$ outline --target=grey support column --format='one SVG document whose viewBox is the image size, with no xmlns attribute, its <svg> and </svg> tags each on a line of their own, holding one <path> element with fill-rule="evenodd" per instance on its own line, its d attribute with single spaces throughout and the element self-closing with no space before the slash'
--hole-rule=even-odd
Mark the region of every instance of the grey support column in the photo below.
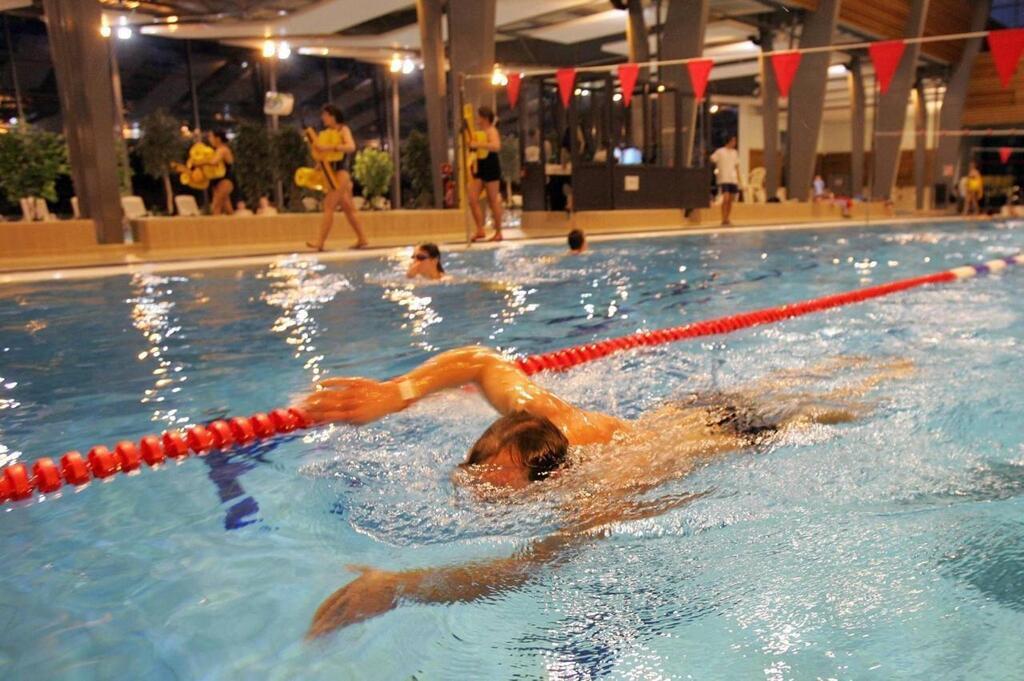
<svg viewBox="0 0 1024 681">
<path fill-rule="evenodd" d="M 95 221 L 99 240 L 104 243 L 115 243 L 124 241 L 116 159 L 114 96 L 106 44 L 99 32 L 101 21 L 100 4 L 92 0 L 44 0 L 43 4 L 51 53 L 57 80 L 74 186 L 82 215 Z"/>
<path fill-rule="evenodd" d="M 983 38 L 978 37 L 964 41 L 963 51 L 950 76 L 942 102 L 939 118 L 939 131 L 955 131 L 960 129 L 969 84 L 974 65 L 982 46 Z M 962 138 L 953 136 L 944 136 L 940 134 L 936 151 L 933 173 L 934 183 L 945 183 L 947 197 L 951 196 L 955 185 L 955 170 L 961 154 Z M 969 32 L 985 30 L 991 8 L 991 0 L 976 0 L 972 3 L 972 17 Z"/>
<path fill-rule="evenodd" d="M 788 186 L 787 197 L 805 201 L 809 198 L 817 157 L 817 151 L 828 79 L 830 52 L 803 54 L 792 88 L 789 104 L 787 172 Z M 832 44 L 839 14 L 840 0 L 819 0 L 817 10 L 808 13 L 803 25 L 800 41 L 800 48 L 824 47 Z"/>
<path fill-rule="evenodd" d="M 865 154 L 866 104 L 863 74 L 861 61 L 859 57 L 854 57 L 849 64 L 850 72 L 851 125 L 851 180 L 850 191 L 852 197 L 863 195 L 865 187 L 864 176 Z"/>
<path fill-rule="evenodd" d="M 672 0 L 668 5 L 666 20 L 662 30 L 661 59 L 667 60 L 700 57 L 703 53 L 710 0 Z M 682 166 L 687 167 L 691 166 L 697 116 L 697 105 L 692 85 L 684 67 L 669 67 L 662 72 L 662 79 L 668 87 L 677 89 L 681 93 L 682 147 Z"/>
<path fill-rule="evenodd" d="M 423 64 L 424 90 L 431 163 L 432 189 L 435 208 L 442 208 L 444 204 L 444 193 L 441 167 L 448 159 L 447 90 L 445 67 L 445 54 L 442 29 L 443 13 L 441 0 L 417 0 L 417 13 L 421 39 L 421 53 Z"/>
<path fill-rule="evenodd" d="M 872 194 L 874 200 L 890 198 L 896 177 L 900 155 L 901 134 L 905 126 L 910 91 L 916 79 L 917 62 L 920 52 L 920 43 L 906 45 L 906 51 L 894 76 L 888 92 L 880 96 L 875 124 L 876 135 L 873 143 L 874 152 Z M 909 17 L 904 36 L 909 39 L 922 36 L 930 0 L 911 0 Z"/>
<path fill-rule="evenodd" d="M 629 62 L 634 63 L 643 63 L 651 60 L 648 30 L 644 21 L 642 0 L 628 0 L 626 28 Z M 648 124 L 650 103 L 645 95 L 634 99 L 628 111 L 631 121 L 630 131 L 632 144 L 643 149 L 646 158 L 651 142 L 651 130 Z M 648 68 L 640 68 L 637 81 L 646 93 L 649 88 L 650 72 Z"/>
<path fill-rule="evenodd" d="M 779 152 L 778 108 L 779 94 L 774 72 L 768 59 L 764 57 L 761 61 L 761 80 L 763 135 L 764 139 L 763 162 L 766 170 L 765 183 L 766 195 L 768 199 L 776 198 L 780 182 L 779 171 Z M 772 51 L 774 41 L 772 29 L 762 29 L 761 34 L 761 51 L 766 52 Z"/>
<path fill-rule="evenodd" d="M 494 98 L 493 87 L 488 79 L 477 78 L 460 82 L 461 75 L 470 74 L 487 74 L 493 69 L 495 56 L 495 10 L 496 0 L 448 0 L 448 32 L 450 47 L 450 70 L 453 95 L 452 130 L 459 131 L 462 125 L 462 112 L 459 105 L 459 89 L 461 84 L 464 94 L 461 104 L 471 104 L 474 109 L 482 105 L 490 105 Z M 463 182 L 464 178 L 456 178 L 456 182 Z"/>
<path fill-rule="evenodd" d="M 919 81 L 915 87 L 915 107 L 914 112 L 915 134 L 914 165 L 914 173 L 916 193 L 916 201 L 915 205 L 917 210 L 923 210 L 925 206 L 927 122 L 927 105 L 925 89 L 923 83 Z"/>
</svg>

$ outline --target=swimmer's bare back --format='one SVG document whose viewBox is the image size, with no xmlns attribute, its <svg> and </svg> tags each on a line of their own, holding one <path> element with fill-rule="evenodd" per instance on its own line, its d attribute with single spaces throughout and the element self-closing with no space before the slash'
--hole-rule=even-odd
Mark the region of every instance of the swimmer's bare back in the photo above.
<svg viewBox="0 0 1024 681">
<path fill-rule="evenodd" d="M 577 482 L 602 492 L 568 514 L 563 530 L 532 543 L 510 557 L 444 567 L 395 572 L 353 565 L 357 578 L 328 597 L 316 611 L 306 638 L 315 638 L 390 610 L 405 602 L 438 603 L 463 602 L 494 595 L 525 583 L 539 566 L 559 563 L 568 551 L 600 537 L 609 523 L 656 516 L 702 495 L 668 495 L 651 501 L 632 498 L 689 472 L 698 460 L 749 446 L 749 441 L 739 434 L 715 425 L 707 407 L 669 407 L 635 423 L 573 406 L 531 381 L 514 365 L 496 353 L 478 346 L 443 352 L 402 377 L 385 382 L 362 378 L 325 379 L 301 402 L 314 421 L 365 424 L 401 410 L 431 393 L 475 383 L 492 406 L 501 414 L 522 411 L 549 419 L 565 434 L 570 443 L 587 449 L 598 448 L 604 454 L 586 459 L 563 483 Z M 885 379 L 906 374 L 907 364 L 893 363 L 850 387 L 823 395 L 830 400 L 859 397 Z M 793 412 L 779 427 L 798 427 L 805 422 L 839 422 L 857 417 L 856 408 L 810 409 Z M 800 383 L 787 373 L 788 388 Z M 747 392 L 754 396 L 756 385 Z"/>
</svg>

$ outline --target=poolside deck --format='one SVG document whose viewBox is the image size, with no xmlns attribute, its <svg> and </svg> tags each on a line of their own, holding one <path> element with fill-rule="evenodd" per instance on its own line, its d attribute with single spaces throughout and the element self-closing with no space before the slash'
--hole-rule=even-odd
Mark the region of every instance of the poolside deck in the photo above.
<svg viewBox="0 0 1024 681">
<path fill-rule="evenodd" d="M 0 222 L 0 273 L 106 267 L 197 260 L 225 260 L 268 256 L 307 251 L 305 243 L 316 231 L 320 215 L 310 213 L 260 217 L 152 217 L 132 222 L 133 244 L 97 244 L 91 220 L 69 220 L 38 223 Z M 570 229 L 581 228 L 590 236 L 664 232 L 697 233 L 734 229 L 827 227 L 874 220 L 892 220 L 892 210 L 880 203 L 856 204 L 851 217 L 843 219 L 840 208 L 830 203 L 736 204 L 733 215 L 734 227 L 720 228 L 718 208 L 696 211 L 686 217 L 681 210 L 642 210 L 574 213 L 528 212 L 521 215 L 521 227 L 507 230 L 508 240 L 563 238 Z M 467 216 L 457 210 L 372 211 L 360 214 L 373 248 L 369 252 L 432 240 L 450 247 L 466 244 Z M 345 250 L 354 238 L 342 216 L 338 216 L 328 244 L 332 257 L 358 257 L 362 254 Z"/>
</svg>

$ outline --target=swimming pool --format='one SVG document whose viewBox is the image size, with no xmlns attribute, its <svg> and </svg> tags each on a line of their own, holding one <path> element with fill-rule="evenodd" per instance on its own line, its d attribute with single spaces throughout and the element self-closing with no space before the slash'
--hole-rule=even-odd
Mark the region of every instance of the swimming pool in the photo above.
<svg viewBox="0 0 1024 681">
<path fill-rule="evenodd" d="M 680 391 L 733 387 L 776 371 L 848 354 L 909 357 L 917 364 L 916 376 L 877 391 L 874 412 L 859 423 L 818 428 L 759 453 L 724 457 L 665 487 L 664 492 L 711 494 L 661 517 L 625 523 L 515 591 L 465 605 L 403 607 L 310 645 L 301 638 L 319 601 L 350 579 L 344 564 L 362 563 L 390 569 L 448 564 L 507 554 L 557 525 L 535 507 L 486 505 L 452 489 L 448 473 L 494 416 L 476 395 L 459 392 L 434 398 L 364 429 L 332 427 L 111 480 L 41 501 L 0 507 L 0 673 L 5 679 L 672 678 L 1010 678 L 1024 668 L 1018 633 L 1024 629 L 1024 420 L 1020 419 L 1024 272 L 1009 270 L 1001 275 L 924 289 L 720 337 L 629 352 L 539 380 L 574 402 L 631 418 Z M 560 246 L 524 245 L 447 255 L 456 283 L 410 287 L 402 280 L 400 255 L 327 265 L 294 256 L 261 266 L 0 286 L 0 465 L 197 422 L 281 406 L 321 375 L 387 376 L 408 370 L 435 351 L 477 341 L 515 353 L 530 353 L 817 296 L 1012 254 L 1024 248 L 1021 224 L 944 224 L 603 241 L 581 258 L 562 258 Z M 825 389 L 843 377 L 822 378 Z"/>
</svg>

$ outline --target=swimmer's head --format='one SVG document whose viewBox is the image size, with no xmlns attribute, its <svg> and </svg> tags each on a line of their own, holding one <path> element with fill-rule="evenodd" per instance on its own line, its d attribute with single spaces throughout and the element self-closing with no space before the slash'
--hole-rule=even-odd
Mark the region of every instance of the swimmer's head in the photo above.
<svg viewBox="0 0 1024 681">
<path fill-rule="evenodd" d="M 575 253 L 580 253 L 584 250 L 586 243 L 584 232 L 579 229 L 573 229 L 568 235 L 568 245 L 570 250 Z"/>
<path fill-rule="evenodd" d="M 427 242 L 417 246 L 412 255 L 412 261 L 407 274 L 410 278 L 423 277 L 430 279 L 441 279 L 446 272 L 443 266 L 441 252 L 436 244 Z"/>
<path fill-rule="evenodd" d="M 522 488 L 532 482 L 545 480 L 565 464 L 568 453 L 568 439 L 549 419 L 518 410 L 501 417 L 488 428 L 474 445 L 460 468 L 478 480 L 499 487 Z"/>
<path fill-rule="evenodd" d="M 212 146 L 216 146 L 227 143 L 227 133 L 222 129 L 216 128 L 211 130 L 206 134 L 209 142 Z"/>
</svg>

